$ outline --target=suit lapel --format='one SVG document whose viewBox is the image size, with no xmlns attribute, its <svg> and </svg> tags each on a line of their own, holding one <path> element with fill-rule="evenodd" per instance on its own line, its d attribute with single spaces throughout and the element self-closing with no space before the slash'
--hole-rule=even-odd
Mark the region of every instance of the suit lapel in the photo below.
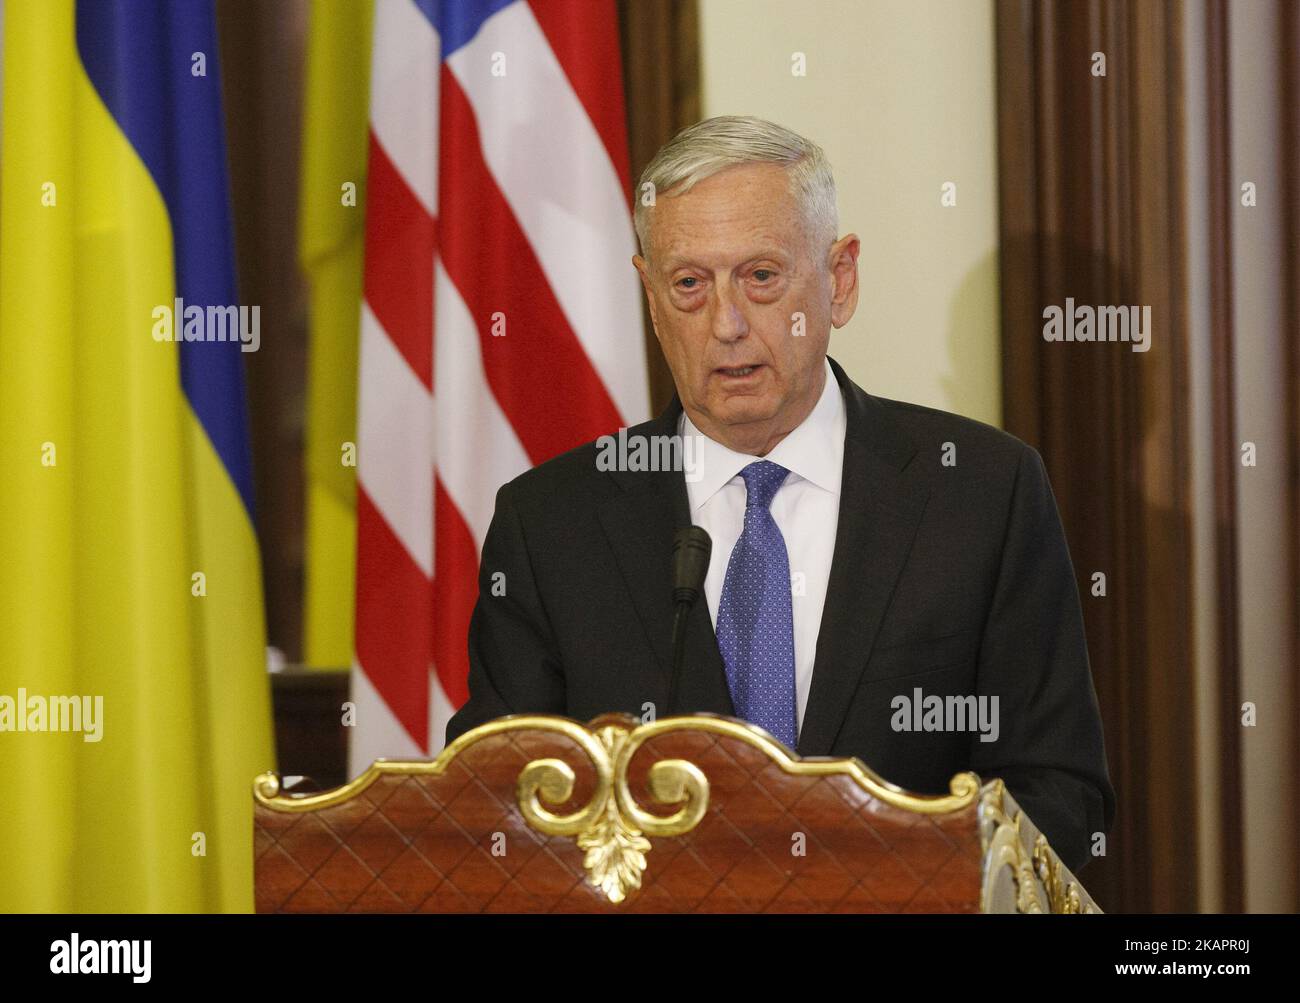
<svg viewBox="0 0 1300 1003">
<path fill-rule="evenodd" d="M 659 689 L 663 700 L 667 695 L 671 673 L 672 595 L 672 545 L 675 529 L 691 525 L 685 478 L 682 471 L 622 471 L 611 471 L 623 491 L 600 506 L 599 518 L 624 579 L 647 638 L 660 666 Z M 659 707 L 657 714 L 709 712 L 733 716 L 734 709 L 726 682 L 724 668 L 705 598 L 701 593 L 688 618 L 684 660 L 676 708 Z M 629 441 L 636 436 L 675 436 L 681 405 L 676 396 L 661 416 L 626 431 Z"/>
<path fill-rule="evenodd" d="M 909 552 L 929 493 L 921 479 L 905 471 L 916 449 L 893 425 L 882 406 L 852 383 L 832 359 L 831 366 L 844 392 L 846 408 L 846 434 L 844 464 L 836 539 L 817 645 L 811 688 L 797 747 L 801 756 L 829 755 L 870 656 L 871 648 Z"/>
</svg>

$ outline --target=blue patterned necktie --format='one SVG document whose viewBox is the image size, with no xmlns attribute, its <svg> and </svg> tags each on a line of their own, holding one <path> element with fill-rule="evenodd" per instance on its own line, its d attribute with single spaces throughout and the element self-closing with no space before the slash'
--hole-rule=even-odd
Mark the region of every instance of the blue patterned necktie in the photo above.
<svg viewBox="0 0 1300 1003">
<path fill-rule="evenodd" d="M 768 507 L 790 471 L 767 460 L 750 463 L 740 473 L 746 484 L 747 496 L 743 530 L 730 557 L 718 611 L 716 632 L 736 713 L 741 718 L 758 725 L 793 749 L 797 738 L 793 629 L 790 567 L 784 539 Z"/>
</svg>

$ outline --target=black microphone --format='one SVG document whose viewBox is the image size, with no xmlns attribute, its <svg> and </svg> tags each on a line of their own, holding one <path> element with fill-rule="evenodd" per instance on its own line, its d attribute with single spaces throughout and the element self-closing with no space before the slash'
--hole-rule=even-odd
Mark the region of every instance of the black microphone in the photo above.
<svg viewBox="0 0 1300 1003">
<path fill-rule="evenodd" d="M 673 596 L 675 607 L 673 626 L 671 675 L 667 709 L 669 714 L 673 713 L 677 704 L 677 694 L 683 660 L 687 617 L 703 586 L 711 555 L 711 538 L 703 528 L 694 525 L 676 530 L 673 545 Z"/>
</svg>

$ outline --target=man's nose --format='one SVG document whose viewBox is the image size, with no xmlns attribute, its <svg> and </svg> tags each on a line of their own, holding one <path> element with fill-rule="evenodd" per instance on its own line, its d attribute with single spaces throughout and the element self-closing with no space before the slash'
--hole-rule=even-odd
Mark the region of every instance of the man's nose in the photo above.
<svg viewBox="0 0 1300 1003">
<path fill-rule="evenodd" d="M 728 342 L 741 338 L 749 332 L 748 323 L 743 310 L 739 295 L 719 284 L 716 288 L 712 314 L 712 332 L 714 337 L 721 341 Z"/>
</svg>

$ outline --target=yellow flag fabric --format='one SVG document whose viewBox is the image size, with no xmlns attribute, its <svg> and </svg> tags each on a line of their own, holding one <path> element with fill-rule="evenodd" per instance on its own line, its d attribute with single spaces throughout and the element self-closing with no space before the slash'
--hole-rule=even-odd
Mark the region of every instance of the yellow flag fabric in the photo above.
<svg viewBox="0 0 1300 1003">
<path fill-rule="evenodd" d="M 353 656 L 356 512 L 355 456 L 348 450 L 356 435 L 357 360 L 361 306 L 372 1 L 320 0 L 312 6 L 307 58 L 300 215 L 300 261 L 310 284 L 310 331 L 306 449 L 307 512 L 304 605 L 304 662 L 317 667 L 349 666 Z"/>
<path fill-rule="evenodd" d="M 7 0 L 4 13 L 3 132 L 0 154 L 0 507 L 0 911 L 211 911 L 252 909 L 252 780 L 275 766 L 258 551 L 249 508 L 250 475 L 230 458 L 243 421 L 239 392 L 239 345 L 192 345 L 158 338 L 157 317 L 200 279 L 234 274 L 227 232 L 211 223 L 226 197 L 222 137 L 211 4 L 187 4 L 169 21 L 150 3 Z M 191 130 L 182 144 L 165 116 L 179 108 Z M 202 231 L 179 221 L 183 206 L 200 206 Z M 160 36 L 140 18 L 155 18 L 172 34 Z M 196 155 L 218 184 L 185 161 Z M 210 54 L 200 75 L 190 54 Z M 168 184 L 187 184 L 180 202 Z"/>
</svg>

